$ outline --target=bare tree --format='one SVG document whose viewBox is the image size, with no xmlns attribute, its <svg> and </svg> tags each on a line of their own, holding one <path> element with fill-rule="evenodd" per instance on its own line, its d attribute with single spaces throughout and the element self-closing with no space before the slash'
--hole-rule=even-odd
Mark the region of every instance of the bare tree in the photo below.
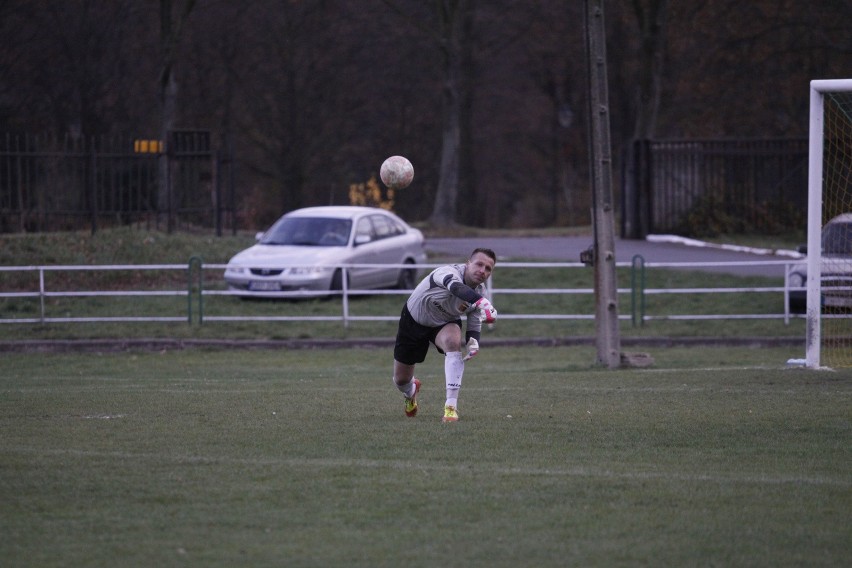
<svg viewBox="0 0 852 568">
<path fill-rule="evenodd" d="M 161 25 L 160 29 L 162 69 L 159 78 L 159 87 L 161 114 L 161 139 L 166 145 L 167 153 L 162 154 L 159 159 L 158 208 L 158 219 L 165 211 L 168 233 L 174 229 L 174 209 L 175 197 L 172 190 L 177 186 L 172 181 L 169 162 L 171 149 L 168 137 L 175 128 L 178 106 L 178 86 L 174 67 L 177 61 L 179 42 L 183 28 L 195 4 L 195 0 L 185 0 L 176 21 L 174 19 L 172 0 L 160 0 L 160 9 Z"/>
<path fill-rule="evenodd" d="M 635 19 L 639 42 L 638 59 L 635 63 L 637 70 L 632 82 L 635 86 L 632 100 L 633 128 L 629 136 L 625 141 L 625 170 L 627 174 L 623 182 L 625 210 L 622 219 L 624 236 L 637 238 L 646 235 L 648 220 L 641 218 L 638 191 L 633 173 L 636 166 L 638 148 L 635 141 L 646 140 L 654 134 L 660 105 L 661 91 L 664 75 L 664 67 L 667 9 L 667 0 L 632 0 L 633 15 Z"/>
<path fill-rule="evenodd" d="M 550 143 L 544 147 L 548 153 L 546 167 L 550 175 L 549 223 L 574 225 L 588 219 L 590 196 L 585 179 L 588 162 L 587 152 L 586 117 L 581 111 L 586 95 L 582 88 L 585 75 L 582 58 L 578 54 L 582 53 L 582 9 L 582 3 L 554 0 L 540 3 L 527 39 L 523 44 L 528 54 L 530 72 L 535 84 L 549 101 Z"/>
<path fill-rule="evenodd" d="M 382 161 L 369 153 L 374 147 L 374 131 L 393 125 L 385 118 L 369 114 L 371 106 L 379 106 L 378 100 L 370 98 L 373 80 L 381 73 L 365 64 L 362 52 L 374 40 L 363 34 L 363 20 L 370 19 L 362 6 L 344 2 L 299 3 L 272 0 L 252 5 L 245 15 L 246 40 L 251 47 L 243 51 L 239 65 L 236 98 L 240 114 L 234 121 L 245 148 L 243 155 L 247 169 L 256 182 L 249 196 L 259 208 L 263 203 L 265 223 L 284 212 L 305 205 L 334 203 L 348 195 L 348 180 L 360 175 L 373 164 L 375 173 Z"/>
<path fill-rule="evenodd" d="M 438 22 L 438 38 L 443 60 L 444 83 L 442 90 L 442 134 L 440 172 L 435 200 L 430 222 L 437 226 L 453 224 L 456 220 L 460 159 L 461 125 L 464 99 L 463 50 L 465 40 L 464 33 L 465 29 L 464 21 L 468 14 L 468 2 L 464 0 L 442 0 L 436 3 Z"/>
<path fill-rule="evenodd" d="M 254 225 L 302 204 L 343 203 L 350 183 L 364 183 L 389 153 L 410 155 L 417 171 L 414 187 L 397 195 L 400 212 L 412 220 L 478 225 L 525 227 L 576 221 L 588 210 L 586 182 L 583 99 L 581 27 L 574 23 L 578 4 L 555 0 L 383 0 L 303 2 L 264 0 L 241 3 L 224 0 L 163 0 L 154 3 L 129 0 L 3 0 L 0 5 L 0 126 L 4 131 L 91 135 L 113 132 L 154 138 L 176 128 L 210 129 L 214 140 L 233 139 L 237 161 L 237 199 Z M 636 137 L 804 136 L 808 79 L 844 76 L 852 48 L 847 22 L 852 16 L 850 1 L 739 0 L 606 0 L 613 152 L 616 163 L 625 157 L 623 145 Z M 575 216 L 563 214 L 566 202 L 574 206 Z M 169 198 L 160 194 L 163 211 Z"/>
<path fill-rule="evenodd" d="M 633 139 L 644 139 L 653 136 L 660 104 L 661 89 L 664 73 L 664 58 L 666 31 L 667 0 L 633 0 L 633 7 L 638 25 L 640 42 L 639 61 L 639 69 L 636 86 L 635 121 L 633 132 Z"/>
<path fill-rule="evenodd" d="M 66 2 L 29 2 L 19 0 L 4 2 L 0 27 L 0 88 L 3 107 L 8 106 L 9 125 L 19 129 L 76 137 L 128 130 L 144 120 L 147 114 L 142 109 L 146 92 L 129 78 L 145 78 L 149 68 L 134 58 L 134 51 L 144 50 L 138 28 L 140 21 L 145 22 L 144 11 L 138 5 L 122 2 L 99 2 L 92 0 L 70 0 Z"/>
</svg>

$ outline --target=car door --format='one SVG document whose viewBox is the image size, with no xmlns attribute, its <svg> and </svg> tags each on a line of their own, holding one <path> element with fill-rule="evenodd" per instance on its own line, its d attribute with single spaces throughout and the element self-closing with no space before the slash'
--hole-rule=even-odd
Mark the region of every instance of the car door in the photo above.
<svg viewBox="0 0 852 568">
<path fill-rule="evenodd" d="M 355 235 L 352 246 L 351 264 L 374 264 L 378 262 L 377 255 L 377 238 L 376 231 L 370 216 L 363 216 L 356 220 L 355 227 Z M 372 267 L 360 267 L 349 269 L 349 286 L 354 289 L 373 288 L 377 286 L 380 269 Z"/>
<path fill-rule="evenodd" d="M 386 268 L 380 268 L 376 271 L 374 283 L 375 287 L 390 287 L 395 285 L 399 277 L 400 268 L 392 266 L 399 264 L 402 260 L 402 240 L 400 236 L 400 228 L 387 215 L 375 214 L 370 217 L 376 234 L 374 257 L 378 263 L 390 265 Z"/>
</svg>

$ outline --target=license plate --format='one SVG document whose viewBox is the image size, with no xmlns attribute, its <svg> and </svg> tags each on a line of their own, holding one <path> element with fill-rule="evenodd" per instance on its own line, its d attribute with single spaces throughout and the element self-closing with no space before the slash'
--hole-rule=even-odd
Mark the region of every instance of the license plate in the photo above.
<svg viewBox="0 0 852 568">
<path fill-rule="evenodd" d="M 249 285 L 249 290 L 254 291 L 280 291 L 281 289 L 279 282 L 265 281 L 251 281 Z"/>
</svg>

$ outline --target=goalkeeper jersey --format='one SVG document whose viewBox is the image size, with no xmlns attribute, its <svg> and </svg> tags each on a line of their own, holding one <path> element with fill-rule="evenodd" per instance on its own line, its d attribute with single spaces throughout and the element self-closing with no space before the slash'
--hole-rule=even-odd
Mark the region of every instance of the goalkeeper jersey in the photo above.
<svg viewBox="0 0 852 568">
<path fill-rule="evenodd" d="M 437 327 L 461 318 L 466 312 L 462 310 L 463 304 L 472 304 L 469 300 L 465 300 L 453 294 L 450 289 L 453 285 L 457 287 L 461 284 L 461 291 L 470 294 L 471 288 L 464 284 L 464 276 L 466 265 L 462 264 L 444 266 L 436 269 L 426 278 L 419 283 L 409 298 L 406 305 L 409 312 L 415 321 L 422 325 L 430 327 Z M 467 313 L 467 333 L 479 333 L 481 329 L 481 322 L 475 309 Z M 480 284 L 472 291 L 480 297 L 485 295 L 486 289 L 485 284 Z"/>
</svg>

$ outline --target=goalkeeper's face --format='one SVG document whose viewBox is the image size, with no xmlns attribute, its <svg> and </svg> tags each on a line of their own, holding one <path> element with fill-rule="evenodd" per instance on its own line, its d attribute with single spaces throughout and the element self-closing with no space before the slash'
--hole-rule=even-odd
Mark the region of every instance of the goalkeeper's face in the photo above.
<svg viewBox="0 0 852 568">
<path fill-rule="evenodd" d="M 487 255 L 482 253 L 476 253 L 467 261 L 467 267 L 465 271 L 465 278 L 466 282 L 469 286 L 474 287 L 486 281 L 493 272 L 494 264 L 494 260 Z"/>
</svg>

